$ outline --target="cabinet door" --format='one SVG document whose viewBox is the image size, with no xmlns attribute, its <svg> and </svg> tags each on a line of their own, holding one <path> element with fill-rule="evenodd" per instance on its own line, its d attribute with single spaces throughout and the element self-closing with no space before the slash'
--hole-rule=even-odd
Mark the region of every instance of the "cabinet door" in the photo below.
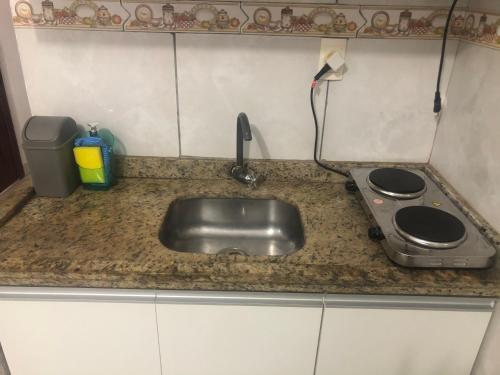
<svg viewBox="0 0 500 375">
<path fill-rule="evenodd" d="M 177 375 L 300 375 L 313 374 L 321 317 L 321 307 L 298 307 L 227 305 L 165 304 L 158 304 L 157 309 L 162 365 L 164 374 Z"/>
<path fill-rule="evenodd" d="M 472 372 L 472 375 L 496 375 L 500 370 L 500 355 L 499 357 L 500 349 L 500 299 L 497 303 L 489 325 L 479 353 Z"/>
<path fill-rule="evenodd" d="M 13 375 L 107 375 L 115 374 L 124 375 L 160 375 L 160 366 L 154 303 L 90 302 L 41 301 L 1 300 L 0 305 L 0 340 L 10 370 Z"/>
<path fill-rule="evenodd" d="M 490 318 L 492 312 L 464 311 L 442 311 L 390 309 L 325 308 L 317 367 L 317 375 L 330 375 L 334 374 L 351 375 L 379 374 L 390 375 L 469 375 Z"/>
</svg>

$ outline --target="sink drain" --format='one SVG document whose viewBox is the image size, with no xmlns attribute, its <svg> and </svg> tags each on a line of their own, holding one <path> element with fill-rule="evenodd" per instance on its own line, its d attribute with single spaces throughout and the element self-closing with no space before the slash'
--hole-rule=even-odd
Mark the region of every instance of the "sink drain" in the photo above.
<svg viewBox="0 0 500 375">
<path fill-rule="evenodd" d="M 216 253 L 219 255 L 239 255 L 248 256 L 248 253 L 244 250 L 237 248 L 223 248 Z"/>
</svg>

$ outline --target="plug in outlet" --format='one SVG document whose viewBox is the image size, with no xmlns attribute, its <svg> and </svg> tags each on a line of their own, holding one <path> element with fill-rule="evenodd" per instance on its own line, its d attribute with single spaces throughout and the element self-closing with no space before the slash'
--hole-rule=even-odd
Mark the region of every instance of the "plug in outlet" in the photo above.
<svg viewBox="0 0 500 375">
<path fill-rule="evenodd" d="M 328 59 L 330 59 L 333 55 L 337 53 L 341 59 L 345 59 L 346 51 L 347 39 L 322 38 L 321 41 L 318 69 L 319 70 L 324 66 Z M 321 78 L 324 80 L 342 80 L 345 67 L 343 66 L 337 71 L 326 74 Z"/>
</svg>

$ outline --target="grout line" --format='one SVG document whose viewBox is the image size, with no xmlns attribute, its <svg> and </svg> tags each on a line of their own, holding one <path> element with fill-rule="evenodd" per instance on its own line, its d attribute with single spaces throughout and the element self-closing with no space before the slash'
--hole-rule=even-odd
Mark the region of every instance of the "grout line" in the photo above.
<svg viewBox="0 0 500 375">
<path fill-rule="evenodd" d="M 178 158 L 182 157 L 181 134 L 180 114 L 179 93 L 178 73 L 177 54 L 177 45 L 176 34 L 172 33 L 173 40 L 174 60 L 175 83 L 176 107 L 177 122 L 178 138 Z"/>
<path fill-rule="evenodd" d="M 323 115 L 321 131 L 320 147 L 319 152 L 319 160 L 322 160 L 322 156 L 324 140 L 324 136 L 326 124 L 327 109 L 328 103 L 330 85 L 330 81 L 326 81 L 327 83 L 326 91 L 324 108 Z"/>
<path fill-rule="evenodd" d="M 324 315 L 326 307 L 325 302 L 325 296 L 323 296 L 322 301 L 322 308 L 320 324 L 319 329 L 317 344 L 315 359 L 313 373 L 313 375 L 316 375 L 318 362 L 320 347 L 323 325 Z"/>
</svg>

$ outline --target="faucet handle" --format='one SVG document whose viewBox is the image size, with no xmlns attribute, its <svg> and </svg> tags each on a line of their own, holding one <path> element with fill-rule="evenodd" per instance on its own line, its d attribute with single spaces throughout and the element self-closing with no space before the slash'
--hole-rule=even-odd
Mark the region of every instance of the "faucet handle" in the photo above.
<svg viewBox="0 0 500 375">
<path fill-rule="evenodd" d="M 262 183 L 264 179 L 263 177 L 259 176 L 252 170 L 248 168 L 247 171 L 245 178 L 248 187 L 252 189 L 256 189 L 260 183 Z"/>
<path fill-rule="evenodd" d="M 245 165 L 241 166 L 235 163 L 231 168 L 230 173 L 231 176 L 238 181 L 247 185 L 250 189 L 255 189 L 264 179 L 256 174 L 256 173 Z"/>
</svg>

